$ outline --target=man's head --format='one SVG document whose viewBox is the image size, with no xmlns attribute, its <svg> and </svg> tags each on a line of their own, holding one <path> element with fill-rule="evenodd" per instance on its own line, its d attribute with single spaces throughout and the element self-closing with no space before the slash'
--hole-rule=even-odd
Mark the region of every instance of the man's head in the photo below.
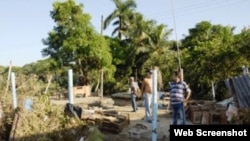
<svg viewBox="0 0 250 141">
<path fill-rule="evenodd" d="M 181 80 L 181 76 L 179 71 L 174 71 L 173 76 L 174 81 L 179 82 Z"/>
<path fill-rule="evenodd" d="M 146 70 L 147 76 L 147 77 L 151 77 L 152 73 L 152 70 L 148 69 Z"/>
<path fill-rule="evenodd" d="M 131 80 L 133 81 L 134 79 L 135 78 L 131 76 L 130 79 Z"/>
</svg>

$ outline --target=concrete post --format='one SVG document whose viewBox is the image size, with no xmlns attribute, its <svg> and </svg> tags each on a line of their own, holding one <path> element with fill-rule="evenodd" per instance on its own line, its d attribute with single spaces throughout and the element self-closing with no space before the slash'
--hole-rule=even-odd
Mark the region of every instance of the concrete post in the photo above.
<svg viewBox="0 0 250 141">
<path fill-rule="evenodd" d="M 16 87 L 15 83 L 16 85 L 15 78 L 15 74 L 13 71 L 11 74 L 11 79 L 12 93 L 13 107 L 14 111 L 17 107 L 17 103 L 16 92 Z"/>
<path fill-rule="evenodd" d="M 69 102 L 70 104 L 74 104 L 73 88 L 73 74 L 72 69 L 69 69 L 68 72 L 68 88 L 69 98 Z"/>
<path fill-rule="evenodd" d="M 153 70 L 153 107 L 152 105 L 153 110 L 151 111 L 153 111 L 152 130 L 152 141 L 157 141 L 157 118 L 158 102 L 157 103 L 158 98 L 157 83 L 157 71 L 155 70 Z"/>
</svg>

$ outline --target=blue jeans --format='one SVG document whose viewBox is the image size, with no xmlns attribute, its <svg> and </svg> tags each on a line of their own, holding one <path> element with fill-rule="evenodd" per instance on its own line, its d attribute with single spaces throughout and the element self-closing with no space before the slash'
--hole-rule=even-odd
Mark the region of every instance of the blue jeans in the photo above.
<svg viewBox="0 0 250 141">
<path fill-rule="evenodd" d="M 182 123 L 180 124 L 185 125 L 186 123 L 186 119 L 184 105 L 183 103 L 179 103 L 177 104 L 172 104 L 173 116 L 173 120 L 172 118 L 173 122 L 173 125 L 177 125 L 178 123 L 178 114 L 180 114 L 182 121 Z"/>
<path fill-rule="evenodd" d="M 134 111 L 136 111 L 138 109 L 137 106 L 136 99 L 136 95 L 135 94 L 131 94 L 131 102 L 133 110 Z"/>
</svg>

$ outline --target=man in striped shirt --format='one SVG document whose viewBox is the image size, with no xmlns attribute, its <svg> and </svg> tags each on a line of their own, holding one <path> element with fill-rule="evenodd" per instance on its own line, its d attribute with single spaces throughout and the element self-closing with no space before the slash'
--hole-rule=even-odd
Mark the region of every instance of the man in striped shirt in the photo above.
<svg viewBox="0 0 250 141">
<path fill-rule="evenodd" d="M 170 100 L 173 112 L 173 125 L 177 125 L 178 123 L 178 117 L 179 111 L 182 118 L 182 125 L 185 125 L 186 123 L 186 119 L 184 106 L 184 102 L 188 100 L 190 98 L 191 92 L 190 88 L 189 87 L 186 83 L 185 81 L 181 81 L 181 76 L 179 71 L 175 71 L 173 75 L 174 82 L 170 82 Z"/>
</svg>

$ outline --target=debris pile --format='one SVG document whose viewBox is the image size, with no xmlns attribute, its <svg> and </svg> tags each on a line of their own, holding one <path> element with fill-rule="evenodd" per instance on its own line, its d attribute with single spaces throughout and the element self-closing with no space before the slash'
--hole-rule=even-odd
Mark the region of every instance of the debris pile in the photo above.
<svg viewBox="0 0 250 141">
<path fill-rule="evenodd" d="M 98 126 L 100 130 L 104 132 L 108 132 L 117 134 L 121 133 L 124 128 L 128 126 L 129 122 L 129 116 L 127 115 L 123 115 L 118 112 L 115 110 L 84 110 L 84 111 L 81 118 L 82 119 L 89 125 L 94 125 Z"/>
<path fill-rule="evenodd" d="M 188 116 L 191 121 L 195 124 L 227 124 L 227 120 L 226 113 L 227 108 L 225 107 L 220 106 L 215 103 L 216 102 L 210 101 L 192 101 L 194 102 L 190 102 L 188 108 Z"/>
<path fill-rule="evenodd" d="M 129 115 L 125 115 L 121 114 L 117 111 L 116 110 L 107 108 L 103 109 L 103 107 L 88 107 L 88 109 L 84 109 L 83 107 L 67 103 L 64 110 L 65 114 L 66 114 L 70 117 L 74 117 L 79 119 L 86 123 L 87 123 L 87 125 L 95 126 L 99 127 L 100 130 L 104 132 L 117 133 L 117 134 L 122 132 L 123 128 L 128 126 L 129 122 Z"/>
</svg>

